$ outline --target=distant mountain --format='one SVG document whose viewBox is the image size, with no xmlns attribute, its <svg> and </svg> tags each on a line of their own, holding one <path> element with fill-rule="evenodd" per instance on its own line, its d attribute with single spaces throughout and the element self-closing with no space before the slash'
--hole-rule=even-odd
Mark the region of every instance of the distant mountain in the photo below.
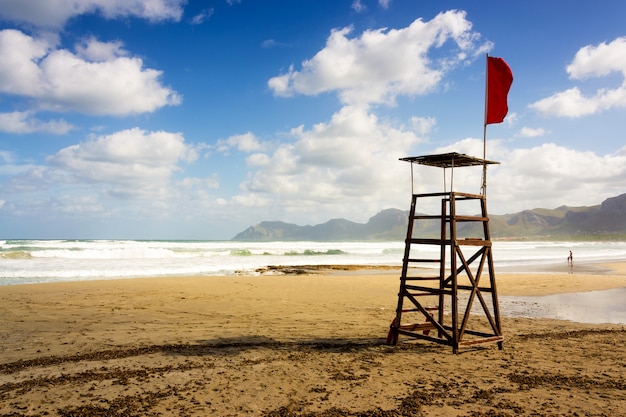
<svg viewBox="0 0 626 417">
<path fill-rule="evenodd" d="M 513 214 L 499 215 L 490 215 L 490 228 L 493 239 L 593 239 L 616 240 L 626 239 L 626 193 L 606 200 L 599 205 L 578 207 L 561 206 L 555 209 L 538 208 Z M 385 209 L 372 217 L 365 224 L 357 223 L 343 219 L 333 219 L 325 223 L 313 226 L 300 226 L 279 221 L 265 221 L 251 227 L 236 235 L 232 240 L 239 241 L 296 241 L 301 240 L 322 241 L 371 240 L 405 240 L 409 210 Z M 416 232 L 423 236 L 437 236 L 440 228 L 438 221 L 416 225 Z M 458 223 L 457 234 L 469 236 L 480 233 L 480 223 Z"/>
<path fill-rule="evenodd" d="M 344 219 L 333 219 L 325 223 L 313 226 L 302 226 L 276 221 L 264 221 L 255 226 L 252 226 L 235 236 L 232 240 L 241 241 L 268 241 L 279 240 L 288 241 L 309 240 L 313 241 L 356 240 L 395 240 L 406 234 L 409 212 L 396 209 L 386 209 L 373 216 L 366 224 L 355 223 Z"/>
</svg>

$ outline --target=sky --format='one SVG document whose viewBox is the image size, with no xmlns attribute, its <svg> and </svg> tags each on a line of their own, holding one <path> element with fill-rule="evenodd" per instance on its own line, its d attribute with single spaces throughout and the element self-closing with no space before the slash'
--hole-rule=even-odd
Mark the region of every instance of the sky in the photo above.
<svg viewBox="0 0 626 417">
<path fill-rule="evenodd" d="M 479 193 L 481 168 L 466 167 L 449 170 L 420 166 L 414 167 L 398 158 L 452 152 L 498 161 L 487 172 L 488 209 L 491 214 L 515 213 L 526 209 L 593 205 L 626 192 L 626 1 L 532 0 L 521 1 L 363 0 L 0 0 L 0 239 L 180 239 L 225 240 L 266 219 L 313 226 L 338 217 L 361 223 L 388 207 L 409 210 L 411 193 L 450 190 Z M 515 76 L 508 98 L 509 113 L 503 123 L 484 125 L 486 55 L 504 58 Z"/>
</svg>

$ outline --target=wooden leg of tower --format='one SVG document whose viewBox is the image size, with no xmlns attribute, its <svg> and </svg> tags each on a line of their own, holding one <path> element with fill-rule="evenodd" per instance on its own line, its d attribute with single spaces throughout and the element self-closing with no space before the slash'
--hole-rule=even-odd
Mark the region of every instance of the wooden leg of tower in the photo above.
<svg viewBox="0 0 626 417">
<path fill-rule="evenodd" d="M 408 266 L 410 257 L 411 241 L 412 237 L 415 214 L 417 195 L 412 195 L 411 205 L 408 222 L 403 263 L 400 280 L 400 286 L 398 294 L 398 300 L 395 319 L 392 321 L 387 339 L 387 343 L 391 345 L 397 345 L 399 337 L 399 332 L 402 320 L 402 315 L 404 298 L 407 292 L 406 285 L 406 279 L 408 272 Z"/>
<path fill-rule="evenodd" d="M 447 207 L 448 203 L 446 198 L 444 197 L 441 202 L 441 208 L 440 253 L 439 280 L 439 291 L 440 291 L 438 299 L 438 321 L 442 326 L 444 322 L 445 304 L 445 295 L 446 263 L 446 243 L 448 222 L 447 217 Z M 438 337 L 442 339 L 443 335 L 441 331 L 438 332 Z"/>
<path fill-rule="evenodd" d="M 450 275 L 451 292 L 452 338 L 453 353 L 458 353 L 459 345 L 459 327 L 458 318 L 459 314 L 458 309 L 458 291 L 457 268 L 457 253 L 459 249 L 456 240 L 456 208 L 455 193 L 451 192 L 450 195 Z"/>
<path fill-rule="evenodd" d="M 487 260 L 488 264 L 488 268 L 492 293 L 492 304 L 494 315 L 494 319 L 496 326 L 495 332 L 497 336 L 503 336 L 502 330 L 500 313 L 495 274 L 495 270 L 493 262 L 493 257 L 492 246 L 486 249 L 488 250 L 488 256 Z M 484 236 L 485 241 L 491 242 L 490 230 L 488 218 L 488 214 L 486 204 L 486 196 L 481 199 L 482 216 L 488 220 L 483 222 Z M 499 350 L 503 350 L 503 341 L 499 341 L 497 344 Z"/>
</svg>

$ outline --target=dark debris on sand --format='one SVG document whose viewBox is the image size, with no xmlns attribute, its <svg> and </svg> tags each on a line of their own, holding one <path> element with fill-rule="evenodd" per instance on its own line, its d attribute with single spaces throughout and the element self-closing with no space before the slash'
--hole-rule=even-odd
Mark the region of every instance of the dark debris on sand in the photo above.
<svg viewBox="0 0 626 417">
<path fill-rule="evenodd" d="M 549 331 L 543 334 L 515 335 L 508 340 L 505 352 L 485 350 L 454 357 L 430 344 L 406 343 L 392 347 L 377 343 L 324 342 L 311 343 L 258 341 L 204 345 L 178 344 L 111 349 L 74 355 L 43 357 L 0 365 L 0 375 L 9 376 L 0 386 L 0 417 L 46 416 L 77 417 L 129 417 L 173 415 L 184 417 L 211 415 L 253 415 L 268 417 L 423 417 L 436 408 L 449 407 L 466 412 L 458 414 L 467 417 L 560 416 L 598 416 L 618 415 L 609 406 L 618 407 L 626 401 L 626 384 L 624 358 L 620 351 L 602 350 L 607 368 L 600 374 L 580 374 L 566 366 L 557 372 L 544 370 L 523 352 L 526 342 L 557 346 L 568 339 L 589 338 L 609 346 L 623 346 L 626 341 L 624 330 Z M 332 359 L 321 368 L 327 383 L 314 386 L 296 400 L 287 395 L 277 397 L 270 407 L 257 410 L 225 410 L 210 402 L 217 396 L 236 395 L 237 391 L 215 391 L 209 376 L 229 362 L 229 378 L 235 381 L 247 367 L 254 379 L 254 366 L 305 366 L 318 355 L 331 355 Z M 438 362 L 465 363 L 488 358 L 497 374 L 478 385 L 470 371 L 455 375 L 446 375 L 435 372 L 423 374 L 421 382 L 410 370 L 397 370 L 406 373 L 403 383 L 391 388 L 393 400 L 384 408 L 370 406 L 363 410 L 334 405 L 327 402 L 330 395 L 348 395 L 347 386 L 375 383 L 380 366 L 388 366 L 400 356 L 415 358 L 416 363 L 430 361 L 434 368 Z M 596 400 L 607 397 L 607 409 L 571 410 L 566 399 L 578 395 L 593 395 Z M 528 400 L 533 391 L 544 391 L 561 400 L 531 405 Z M 49 392 L 49 401 L 34 407 L 29 399 L 31 392 Z M 551 360 L 565 360 L 567 355 L 556 352 Z M 323 410 L 311 411 L 312 406 L 330 404 Z M 583 357 L 591 353 L 575 350 L 575 357 Z M 160 361 L 145 360 L 156 356 Z"/>
</svg>

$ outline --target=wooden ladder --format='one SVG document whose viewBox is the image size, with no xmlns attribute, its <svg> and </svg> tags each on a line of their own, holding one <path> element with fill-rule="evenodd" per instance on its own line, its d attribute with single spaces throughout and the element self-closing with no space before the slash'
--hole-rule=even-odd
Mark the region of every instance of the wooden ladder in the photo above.
<svg viewBox="0 0 626 417">
<path fill-rule="evenodd" d="M 421 339 L 452 346 L 454 353 L 458 353 L 460 347 L 489 342 L 497 342 L 499 349 L 504 348 L 493 263 L 491 239 L 485 197 L 481 195 L 453 192 L 413 194 L 409 216 L 396 314 L 391 326 L 387 340 L 389 344 L 397 344 L 400 335 Z M 439 211 L 434 214 L 422 214 L 417 212 L 418 200 L 423 201 L 431 199 L 440 200 Z M 457 214 L 458 205 L 479 201 L 480 215 Z M 488 275 L 488 281 L 485 286 L 481 280 L 483 275 Z M 466 252 L 474 252 L 467 258 Z M 478 306 L 473 305 L 478 298 Z M 457 228 L 457 223 L 464 224 Z"/>
</svg>

